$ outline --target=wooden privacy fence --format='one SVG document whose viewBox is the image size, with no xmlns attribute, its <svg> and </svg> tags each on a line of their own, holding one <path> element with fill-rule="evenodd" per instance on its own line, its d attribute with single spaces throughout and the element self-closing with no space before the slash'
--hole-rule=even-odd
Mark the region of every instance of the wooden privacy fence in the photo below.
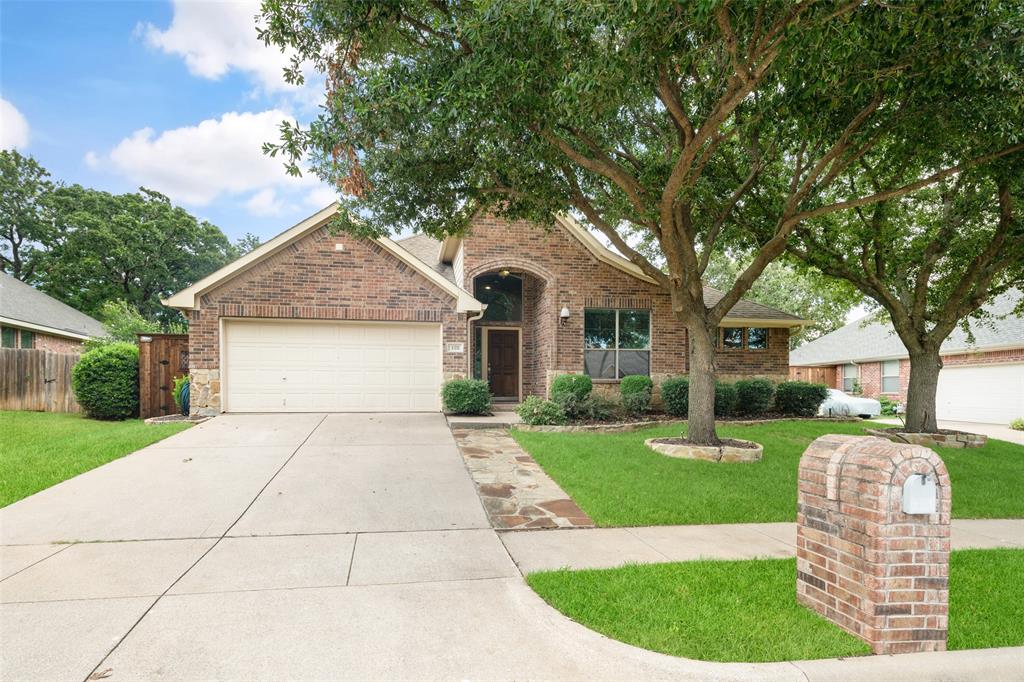
<svg viewBox="0 0 1024 682">
<path fill-rule="evenodd" d="M 824 384 L 830 387 L 835 387 L 836 377 L 836 368 L 833 366 L 817 367 L 809 366 L 789 366 L 789 379 L 795 381 L 802 381 L 811 383 Z"/>
<path fill-rule="evenodd" d="M 189 374 L 188 353 L 188 334 L 139 334 L 139 367 L 140 417 L 147 418 L 177 413 L 178 409 L 175 404 L 172 391 L 175 377 Z"/>
<path fill-rule="evenodd" d="M 78 362 L 80 355 L 59 353 L 38 349 L 24 349 L 0 348 L 0 410 L 44 411 L 49 412 L 80 412 L 81 408 L 74 397 L 71 384 L 72 367 Z"/>
</svg>

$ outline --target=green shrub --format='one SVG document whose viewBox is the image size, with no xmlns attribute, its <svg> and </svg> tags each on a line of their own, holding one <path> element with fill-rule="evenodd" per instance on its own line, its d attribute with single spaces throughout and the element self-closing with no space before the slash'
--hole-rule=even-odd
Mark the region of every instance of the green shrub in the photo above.
<svg viewBox="0 0 1024 682">
<path fill-rule="evenodd" d="M 523 423 L 530 425 L 561 425 L 567 423 L 567 417 L 562 407 L 553 401 L 543 399 L 537 396 L 528 396 L 516 410 Z"/>
<path fill-rule="evenodd" d="M 471 415 L 486 414 L 490 412 L 491 404 L 491 397 L 487 382 L 474 379 L 454 379 L 445 383 L 442 390 L 442 395 L 445 411 L 456 414 Z"/>
<path fill-rule="evenodd" d="M 556 376 L 552 382 L 550 391 L 553 399 L 556 394 L 560 394 L 571 393 L 579 402 L 585 399 L 591 394 L 593 387 L 593 383 L 590 376 L 582 374 L 567 374 Z"/>
<path fill-rule="evenodd" d="M 187 384 L 189 383 L 189 375 L 183 375 L 173 379 L 172 397 L 180 412 L 182 409 L 182 392 Z"/>
<path fill-rule="evenodd" d="M 630 375 L 622 378 L 620 385 L 621 405 L 626 414 L 633 416 L 641 415 L 649 410 L 653 391 L 653 382 L 649 376 L 643 375 Z"/>
<path fill-rule="evenodd" d="M 735 384 L 738 399 L 736 404 L 737 413 L 745 415 L 761 415 L 767 413 L 772 407 L 774 403 L 775 387 L 773 383 L 766 379 L 739 380 Z"/>
<path fill-rule="evenodd" d="M 661 397 L 664 407 L 666 413 L 673 416 L 682 417 L 686 417 L 688 413 L 688 390 L 689 382 L 688 377 L 682 376 L 666 378 L 661 385 Z"/>
<path fill-rule="evenodd" d="M 115 342 L 85 352 L 72 370 L 72 387 L 77 400 L 89 417 L 100 419 L 121 420 L 137 415 L 139 406 L 138 375 L 139 353 L 136 345 L 124 342 Z"/>
<path fill-rule="evenodd" d="M 898 405 L 898 401 L 892 399 L 885 396 L 879 396 L 878 399 L 881 406 L 881 415 L 886 416 L 896 416 L 896 409 Z"/>
<path fill-rule="evenodd" d="M 775 401 L 777 409 L 785 415 L 808 417 L 814 416 L 822 402 L 827 398 L 828 387 L 824 385 L 797 381 L 787 381 L 779 384 L 776 388 Z"/>
<path fill-rule="evenodd" d="M 1024 417 L 1020 418 L 1017 418 L 1011 421 L 1009 425 L 1011 429 L 1017 430 L 1024 431 Z"/>
<path fill-rule="evenodd" d="M 738 399 L 738 391 L 734 384 L 728 383 L 716 382 L 715 390 L 714 413 L 716 417 L 724 417 L 733 415 L 736 410 Z"/>
<path fill-rule="evenodd" d="M 618 418 L 622 412 L 621 405 L 618 401 L 599 393 L 594 393 L 582 403 L 579 410 L 580 414 L 579 419 L 599 421 L 609 421 Z"/>
</svg>

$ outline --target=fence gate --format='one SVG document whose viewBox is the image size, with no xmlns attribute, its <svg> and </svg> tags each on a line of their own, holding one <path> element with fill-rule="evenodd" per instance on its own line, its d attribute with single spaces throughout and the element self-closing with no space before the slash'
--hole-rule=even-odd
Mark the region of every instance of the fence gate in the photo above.
<svg viewBox="0 0 1024 682">
<path fill-rule="evenodd" d="M 0 348 L 0 410 L 13 410 L 80 413 L 81 409 L 74 397 L 71 386 L 71 372 L 80 355 L 56 353 L 41 349 L 26 349 Z"/>
<path fill-rule="evenodd" d="M 189 369 L 188 352 L 188 334 L 139 334 L 139 364 L 140 417 L 145 418 L 178 413 L 172 394 L 174 378 L 188 374 Z"/>
</svg>

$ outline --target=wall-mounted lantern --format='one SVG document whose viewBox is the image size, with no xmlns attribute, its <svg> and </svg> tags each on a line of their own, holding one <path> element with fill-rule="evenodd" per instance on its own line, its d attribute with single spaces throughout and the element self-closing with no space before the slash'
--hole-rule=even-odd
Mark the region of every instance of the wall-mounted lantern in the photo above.
<svg viewBox="0 0 1024 682">
<path fill-rule="evenodd" d="M 569 307 L 563 306 L 560 312 L 560 324 L 564 325 L 570 316 L 570 312 Z"/>
</svg>

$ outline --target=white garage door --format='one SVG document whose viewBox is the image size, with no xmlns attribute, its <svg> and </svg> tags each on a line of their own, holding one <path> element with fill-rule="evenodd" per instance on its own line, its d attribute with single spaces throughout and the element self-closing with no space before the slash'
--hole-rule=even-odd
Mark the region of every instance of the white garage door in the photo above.
<svg viewBox="0 0 1024 682">
<path fill-rule="evenodd" d="M 938 383 L 936 413 L 938 419 L 946 420 L 1007 424 L 1013 419 L 1024 416 L 1024 364 L 946 367 L 940 371 Z"/>
<path fill-rule="evenodd" d="M 225 321 L 223 346 L 225 371 L 225 410 L 231 412 L 294 412 L 317 411 L 368 412 L 379 411 L 436 411 L 440 410 L 441 356 L 441 330 L 438 324 L 407 324 L 351 322 L 242 321 Z"/>
</svg>

